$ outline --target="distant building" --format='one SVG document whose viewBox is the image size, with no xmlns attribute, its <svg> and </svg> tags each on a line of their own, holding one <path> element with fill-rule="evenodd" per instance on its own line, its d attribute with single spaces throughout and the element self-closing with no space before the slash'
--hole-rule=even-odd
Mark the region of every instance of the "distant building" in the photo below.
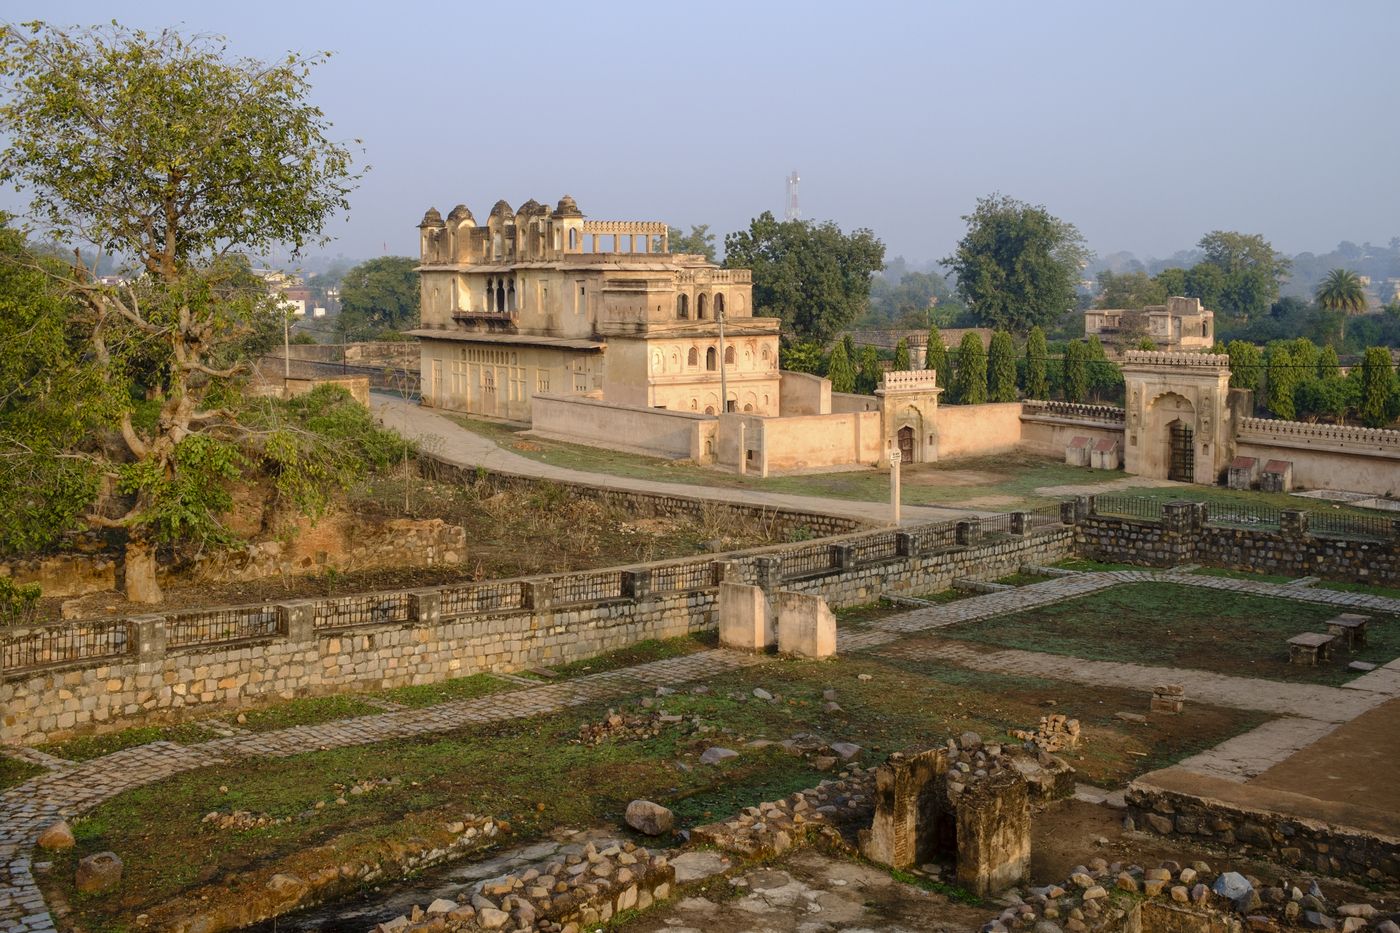
<svg viewBox="0 0 1400 933">
<path fill-rule="evenodd" d="M 1198 298 L 1170 297 L 1165 305 L 1148 306 L 1140 310 L 1126 309 L 1092 309 L 1084 312 L 1084 331 L 1086 336 L 1134 337 L 1138 334 L 1150 338 L 1161 349 L 1209 349 L 1215 342 L 1213 311 L 1203 308 Z"/>
</svg>

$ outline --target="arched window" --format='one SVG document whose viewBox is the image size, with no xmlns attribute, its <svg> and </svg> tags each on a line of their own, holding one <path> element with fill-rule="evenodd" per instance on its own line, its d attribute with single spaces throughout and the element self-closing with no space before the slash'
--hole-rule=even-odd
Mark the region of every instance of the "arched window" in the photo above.
<svg viewBox="0 0 1400 933">
<path fill-rule="evenodd" d="M 724 359 L 726 365 L 734 365 L 736 356 L 734 347 L 730 345 L 725 348 Z"/>
<path fill-rule="evenodd" d="M 698 366 L 698 352 L 697 348 L 693 347 L 688 350 L 687 365 L 691 367 L 695 367 Z"/>
<path fill-rule="evenodd" d="M 505 313 L 506 309 L 506 293 L 502 282 L 498 280 L 496 288 L 496 309 L 497 313 Z"/>
<path fill-rule="evenodd" d="M 705 414 L 710 415 L 714 415 L 715 411 L 713 406 L 707 405 L 705 409 Z M 707 442 L 708 445 L 711 442 Z"/>
<path fill-rule="evenodd" d="M 571 228 L 568 232 L 568 248 L 574 251 L 577 247 L 577 230 Z"/>
<path fill-rule="evenodd" d="M 721 316 L 725 313 L 725 304 L 724 295 L 721 293 L 717 293 L 714 297 L 714 304 L 715 314 L 717 318 Z"/>
<path fill-rule="evenodd" d="M 765 361 L 770 360 L 770 352 L 769 348 L 765 345 L 761 350 L 761 358 Z"/>
<path fill-rule="evenodd" d="M 696 305 L 697 310 L 696 319 L 705 319 L 707 316 L 707 296 L 703 293 L 697 296 Z"/>
<path fill-rule="evenodd" d="M 493 258 L 499 259 L 501 257 L 502 247 L 502 237 L 501 233 L 497 232 L 493 234 L 492 242 L 493 254 Z"/>
<path fill-rule="evenodd" d="M 690 410 L 694 411 L 698 410 L 698 400 L 694 398 L 690 399 Z"/>
<path fill-rule="evenodd" d="M 677 317 L 681 319 L 689 319 L 689 300 L 687 295 L 682 294 L 677 297 Z"/>
<path fill-rule="evenodd" d="M 507 309 L 512 312 L 518 310 L 517 295 L 514 281 L 512 280 L 509 284 L 507 291 Z"/>
<path fill-rule="evenodd" d="M 743 408 L 744 412 L 753 412 L 753 404 L 745 404 Z"/>
<path fill-rule="evenodd" d="M 709 347 L 706 352 L 706 369 L 712 371 L 716 369 L 717 354 L 715 347 Z"/>
</svg>

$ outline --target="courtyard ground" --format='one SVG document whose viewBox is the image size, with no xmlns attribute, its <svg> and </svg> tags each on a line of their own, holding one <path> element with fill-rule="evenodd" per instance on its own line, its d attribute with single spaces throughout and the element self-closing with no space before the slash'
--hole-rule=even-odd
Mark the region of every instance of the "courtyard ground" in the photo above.
<svg viewBox="0 0 1400 933">
<path fill-rule="evenodd" d="M 1163 676 L 1162 667 L 1019 649 L 997 651 L 956 639 L 959 629 L 1056 605 L 1088 604 L 1118 590 L 1162 584 L 1207 597 L 1221 591 L 1328 607 L 1377 602 L 1377 597 L 1222 578 L 1134 571 L 1091 572 L 904 612 L 854 612 L 843 619 L 839 661 L 781 661 L 708 648 L 703 642 L 661 643 L 572 668 L 534 685 L 528 677 L 466 679 L 387 699 L 390 693 L 328 700 L 378 704 L 379 713 L 286 728 L 297 716 L 268 707 L 265 732 L 251 714 L 224 720 L 226 738 L 130 747 L 82 764 L 51 763 L 49 775 L 4 795 L 6 833 L 29 834 L 46 813 L 86 811 L 74 826 L 80 843 L 43 874 L 52 902 L 70 907 L 67 924 L 89 930 L 130 928 L 140 912 L 155 917 L 174 898 L 245 897 L 275 871 L 310 874 L 321 861 L 371 858 L 440 837 L 444 824 L 473 812 L 509 822 L 511 844 L 548 838 L 562 827 L 616 826 L 627 801 L 642 795 L 673 806 L 683 827 L 816 783 L 828 774 L 820 755 L 836 740 L 862 746 L 853 761 L 873 765 L 893 750 L 937 742 L 968 728 L 997 739 L 1053 710 L 1081 719 L 1088 741 L 1068 756 L 1082 782 L 1110 788 L 1164 766 L 1239 781 L 1258 777 L 1347 722 L 1393 734 L 1393 717 L 1357 718 L 1400 694 L 1400 677 L 1385 669 L 1338 687 L 1174 667 L 1169 677 L 1187 684 L 1187 713 L 1124 722 L 1119 711 L 1146 712 L 1146 694 Z M 69 885 L 74 858 L 107 848 L 128 860 L 121 890 L 107 897 L 78 896 Z M 1186 626 L 1189 605 L 1228 628 L 1208 602 L 1179 597 L 1175 625 Z M 740 756 L 716 766 L 700 764 L 699 754 L 711 745 L 735 748 Z M 244 810 L 262 825 L 221 827 L 216 819 Z M 607 724 L 610 707 L 624 716 L 616 728 Z M 839 709 L 826 708 L 827 689 L 834 690 Z M 322 709 L 328 701 L 307 700 L 301 709 Z"/>
</svg>

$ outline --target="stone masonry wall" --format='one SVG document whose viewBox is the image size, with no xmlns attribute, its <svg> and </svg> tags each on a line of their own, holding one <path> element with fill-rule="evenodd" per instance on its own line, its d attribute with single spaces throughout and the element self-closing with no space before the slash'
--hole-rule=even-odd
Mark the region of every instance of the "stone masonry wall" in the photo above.
<svg viewBox="0 0 1400 933">
<path fill-rule="evenodd" d="M 527 610 L 443 616 L 434 591 L 416 591 L 411 597 L 410 621 L 330 631 L 313 630 L 310 600 L 277 606 L 279 634 L 213 648 L 165 650 L 162 620 L 133 620 L 136 654 L 105 662 L 82 662 L 36 671 L 6 672 L 0 687 L 0 742 L 28 745 L 81 733 L 112 731 L 142 719 L 178 719 L 184 712 L 296 697 L 428 683 L 488 671 L 503 672 L 565 663 L 652 638 L 669 638 L 717 625 L 717 587 L 650 595 L 645 571 L 634 574 L 631 596 L 574 606 L 550 605 L 547 585 Z M 782 579 L 780 559 L 767 556 L 741 556 L 728 563 L 728 579 L 825 596 L 834 609 L 874 602 L 881 592 L 930 592 L 947 588 L 955 577 L 996 578 L 1016 571 L 1024 564 L 1055 562 L 1069 555 L 1073 537 L 1070 528 L 1058 527 L 1036 535 L 831 569 L 804 578 Z"/>
<path fill-rule="evenodd" d="M 1367 883 L 1400 880 L 1400 839 L 1340 825 L 1331 820 L 1298 818 L 1255 807 L 1246 807 L 1207 797 L 1174 791 L 1134 781 L 1126 795 L 1129 816 L 1139 828 L 1163 835 L 1186 837 L 1224 847 L 1235 854 L 1261 857 L 1267 860 L 1334 877 L 1348 877 Z"/>
</svg>

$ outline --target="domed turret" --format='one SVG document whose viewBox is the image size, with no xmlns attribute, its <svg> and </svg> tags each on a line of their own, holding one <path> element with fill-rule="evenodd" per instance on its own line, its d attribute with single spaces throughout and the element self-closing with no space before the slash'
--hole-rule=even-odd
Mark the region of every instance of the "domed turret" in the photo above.
<svg viewBox="0 0 1400 933">
<path fill-rule="evenodd" d="M 421 228 L 434 227 L 441 227 L 446 226 L 439 211 L 435 207 L 431 207 L 426 211 L 422 220 L 418 226 Z"/>
<path fill-rule="evenodd" d="M 512 217 L 514 213 L 508 202 L 504 200 L 499 200 L 493 207 L 490 213 L 491 218 L 497 217 L 508 218 Z"/>
<path fill-rule="evenodd" d="M 474 218 L 471 212 L 465 204 L 459 204 L 452 209 L 448 216 L 447 220 L 454 223 L 462 221 L 466 221 L 474 223 Z"/>
<path fill-rule="evenodd" d="M 570 196 L 566 194 L 559 201 L 553 214 L 554 218 L 575 217 L 582 217 L 583 215 L 574 199 Z"/>
</svg>

